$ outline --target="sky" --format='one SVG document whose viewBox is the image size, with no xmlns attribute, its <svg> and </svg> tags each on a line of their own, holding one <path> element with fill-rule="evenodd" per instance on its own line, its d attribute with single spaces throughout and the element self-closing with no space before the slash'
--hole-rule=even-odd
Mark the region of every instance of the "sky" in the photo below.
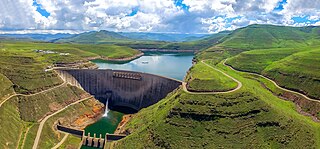
<svg viewBox="0 0 320 149">
<path fill-rule="evenodd" d="M 320 25 L 320 0 L 0 0 L 0 33 L 58 33 L 62 32 L 69 33 L 76 33 L 95 30 L 104 30 L 128 32 L 156 32 L 179 33 L 215 33 L 226 30 L 232 30 L 252 24 L 267 24 L 291 26 L 301 26 Z"/>
</svg>

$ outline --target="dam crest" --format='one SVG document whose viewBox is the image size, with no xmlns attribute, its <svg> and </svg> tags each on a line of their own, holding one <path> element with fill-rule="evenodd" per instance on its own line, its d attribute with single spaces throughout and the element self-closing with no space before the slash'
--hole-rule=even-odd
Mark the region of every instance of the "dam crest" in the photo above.
<svg viewBox="0 0 320 149">
<path fill-rule="evenodd" d="M 156 103 L 167 96 L 167 94 L 171 92 L 182 84 L 182 81 L 177 80 L 165 77 L 152 74 L 130 71 L 117 70 L 105 69 L 57 69 L 56 71 L 64 81 L 74 86 L 76 86 L 84 90 L 92 95 L 101 102 L 105 104 L 108 99 L 109 108 L 117 110 L 118 107 L 125 108 L 130 108 L 135 111 L 138 111 L 143 108 L 147 107 Z"/>
</svg>

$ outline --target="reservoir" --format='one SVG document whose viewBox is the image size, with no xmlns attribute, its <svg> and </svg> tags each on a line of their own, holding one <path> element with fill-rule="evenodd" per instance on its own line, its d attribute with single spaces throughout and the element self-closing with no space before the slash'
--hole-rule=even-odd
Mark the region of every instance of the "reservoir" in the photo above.
<svg viewBox="0 0 320 149">
<path fill-rule="evenodd" d="M 125 70 L 142 72 L 154 74 L 176 79 L 183 80 L 187 72 L 192 65 L 192 60 L 195 54 L 191 53 L 166 53 L 150 52 L 146 52 L 145 55 L 137 59 L 127 62 L 116 62 L 99 60 L 95 60 L 91 61 L 99 66 L 99 69 L 106 69 Z M 96 133 L 98 137 L 100 133 L 104 136 L 105 133 L 113 133 L 120 122 L 124 114 L 119 112 L 106 109 L 106 112 L 102 118 L 95 123 L 85 128 L 86 135 L 89 131 L 92 135 Z M 87 148 L 86 146 L 81 148 Z"/>
<path fill-rule="evenodd" d="M 99 69 L 106 69 L 125 70 L 143 72 L 160 75 L 163 76 L 172 78 L 180 80 L 183 80 L 184 77 L 189 68 L 192 66 L 192 60 L 195 54 L 191 53 L 164 53 L 146 52 L 145 55 L 139 58 L 129 62 L 125 63 L 102 61 L 104 60 L 95 60 L 91 61 L 93 62 L 99 66 Z"/>
</svg>

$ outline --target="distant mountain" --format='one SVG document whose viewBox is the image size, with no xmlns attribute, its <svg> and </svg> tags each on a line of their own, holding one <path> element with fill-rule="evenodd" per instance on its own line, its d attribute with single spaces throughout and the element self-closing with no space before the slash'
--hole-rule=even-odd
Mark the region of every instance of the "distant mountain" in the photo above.
<svg viewBox="0 0 320 149">
<path fill-rule="evenodd" d="M 265 25 L 258 25 L 254 24 L 256 25 L 252 25 L 242 28 L 238 29 L 234 31 L 220 40 L 222 46 L 229 47 L 248 49 L 265 48 L 290 47 L 294 47 L 303 45 L 318 44 L 320 36 L 320 26 L 294 27 L 283 26 Z"/>
<path fill-rule="evenodd" d="M 83 43 L 107 43 L 112 42 L 110 43 L 117 42 L 120 40 L 126 41 L 131 39 L 128 39 L 130 38 L 121 35 L 115 32 L 105 31 L 106 30 L 102 30 L 100 31 L 95 31 L 87 32 L 75 35 L 71 37 L 66 38 L 62 38 L 54 42 L 66 42 Z"/>
<path fill-rule="evenodd" d="M 207 34 L 184 34 L 162 33 L 155 33 L 133 32 L 114 32 L 102 30 L 100 31 L 94 31 L 83 33 L 70 37 L 57 40 L 54 42 L 65 42 L 86 43 L 113 43 L 133 41 L 156 41 L 173 42 L 192 41 L 201 39 L 210 36 Z"/>
<path fill-rule="evenodd" d="M 119 32 L 119 34 L 129 38 L 131 39 L 140 40 L 145 40 L 160 41 L 175 42 L 192 41 L 197 40 L 210 36 L 209 34 L 187 34 L 169 33 L 154 33 L 136 32 Z"/>
<path fill-rule="evenodd" d="M 0 38 L 7 38 L 19 40 L 35 40 L 46 41 L 50 41 L 62 38 L 65 38 L 73 36 L 72 34 L 64 34 L 58 33 L 60 34 L 0 34 Z"/>
</svg>

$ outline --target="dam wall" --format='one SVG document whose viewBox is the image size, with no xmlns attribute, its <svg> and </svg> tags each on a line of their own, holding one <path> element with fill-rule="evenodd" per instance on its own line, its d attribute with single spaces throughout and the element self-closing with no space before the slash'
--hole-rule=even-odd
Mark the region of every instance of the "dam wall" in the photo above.
<svg viewBox="0 0 320 149">
<path fill-rule="evenodd" d="M 61 69 L 56 71 L 61 77 L 65 81 L 73 85 L 83 89 L 92 95 L 97 99 L 104 103 L 108 100 L 108 106 L 112 108 L 117 106 L 124 107 L 129 107 L 137 111 L 141 109 L 149 106 L 155 103 L 164 98 L 167 94 L 171 92 L 182 84 L 182 82 L 177 80 L 172 79 L 156 75 L 144 73 L 128 71 L 124 71 L 105 69 L 107 70 L 89 69 Z"/>
</svg>

